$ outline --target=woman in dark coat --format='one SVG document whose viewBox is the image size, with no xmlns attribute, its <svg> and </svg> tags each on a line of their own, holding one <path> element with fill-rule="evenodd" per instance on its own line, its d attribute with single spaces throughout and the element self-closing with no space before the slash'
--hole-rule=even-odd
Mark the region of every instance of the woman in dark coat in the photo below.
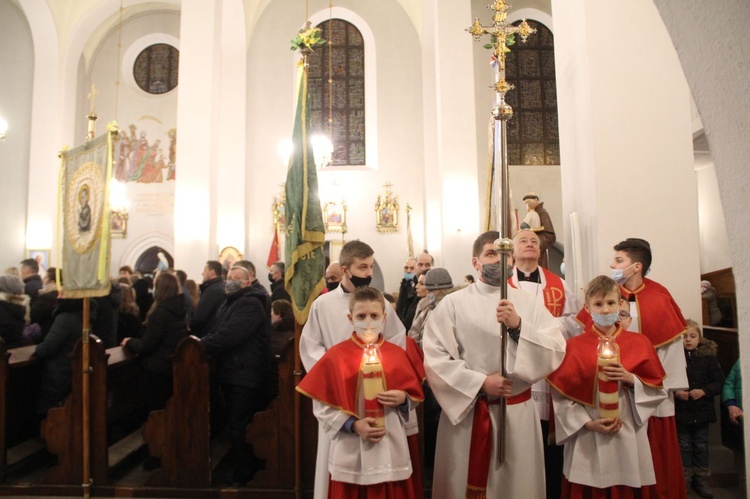
<svg viewBox="0 0 750 499">
<path fill-rule="evenodd" d="M 144 387 L 149 411 L 164 409 L 173 389 L 172 378 L 172 358 L 177 344 L 189 334 L 187 326 L 187 311 L 181 287 L 176 275 L 166 272 L 160 272 L 155 279 L 154 300 L 146 315 L 143 336 L 139 338 L 124 338 L 120 344 L 141 358 L 141 366 L 144 372 Z M 151 470 L 160 467 L 160 459 L 150 456 L 144 464 L 144 469 Z"/>
<path fill-rule="evenodd" d="M 148 403 L 150 410 L 163 409 L 172 391 L 172 358 L 176 345 L 189 334 L 187 328 L 185 300 L 176 276 L 163 271 L 156 278 L 153 304 L 147 313 L 144 332 L 141 338 L 125 337 L 120 344 L 141 358 L 141 365 L 146 374 Z"/>
<path fill-rule="evenodd" d="M 71 390 L 72 359 L 71 355 L 76 344 L 81 339 L 82 331 L 82 321 L 83 299 L 60 299 L 53 314 L 54 318 L 49 332 L 35 350 L 35 355 L 44 360 L 44 366 L 40 386 L 37 397 L 36 410 L 40 416 L 45 416 L 49 409 L 62 404 Z M 92 302 L 92 311 L 96 308 Z"/>
</svg>

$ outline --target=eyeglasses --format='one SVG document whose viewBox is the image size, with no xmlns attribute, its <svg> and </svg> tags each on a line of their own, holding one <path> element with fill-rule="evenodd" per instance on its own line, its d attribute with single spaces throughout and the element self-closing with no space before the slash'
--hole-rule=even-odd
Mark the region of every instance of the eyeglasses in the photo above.
<svg viewBox="0 0 750 499">
<path fill-rule="evenodd" d="M 625 311 L 620 311 L 618 314 L 619 318 L 622 319 L 627 319 L 631 318 L 631 316 L 629 312 Z"/>
</svg>

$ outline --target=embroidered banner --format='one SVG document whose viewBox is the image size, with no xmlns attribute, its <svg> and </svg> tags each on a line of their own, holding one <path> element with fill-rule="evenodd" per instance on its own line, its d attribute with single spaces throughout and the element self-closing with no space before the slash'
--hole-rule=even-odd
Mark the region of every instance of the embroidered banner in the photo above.
<svg viewBox="0 0 750 499">
<path fill-rule="evenodd" d="M 110 247 L 108 189 L 112 171 L 112 153 L 118 130 L 113 127 L 109 132 L 78 147 L 61 152 L 60 189 L 62 228 L 62 267 L 64 271 L 63 296 L 67 298 L 75 298 L 103 296 L 110 292 L 109 271 Z"/>
</svg>

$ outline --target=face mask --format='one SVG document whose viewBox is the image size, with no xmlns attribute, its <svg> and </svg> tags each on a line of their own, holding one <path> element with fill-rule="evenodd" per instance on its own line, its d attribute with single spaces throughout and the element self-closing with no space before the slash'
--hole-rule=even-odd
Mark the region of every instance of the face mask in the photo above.
<svg viewBox="0 0 750 499">
<path fill-rule="evenodd" d="M 272 274 L 270 273 L 269 272 L 267 276 L 269 281 L 270 282 L 274 282 L 274 279 Z"/>
<path fill-rule="evenodd" d="M 619 319 L 619 312 L 615 312 L 608 314 L 598 314 L 592 313 L 592 318 L 595 324 L 601 327 L 609 327 L 615 324 Z"/>
<path fill-rule="evenodd" d="M 627 276 L 623 275 L 626 270 L 634 266 L 637 262 L 629 266 L 624 269 L 610 269 L 610 275 L 611 279 L 615 281 L 619 286 L 625 283 L 629 277 L 633 275 L 633 273 Z"/>
<path fill-rule="evenodd" d="M 353 324 L 358 337 L 366 343 L 372 343 L 377 339 L 383 328 L 383 321 L 374 321 L 363 320 L 359 321 L 353 321 Z"/>
<path fill-rule="evenodd" d="M 409 273 L 405 272 L 403 275 L 403 278 L 408 281 L 413 279 L 415 275 L 414 273 Z"/>
<path fill-rule="evenodd" d="M 329 290 L 327 291 L 332 291 L 338 287 L 339 285 L 339 281 L 333 281 L 331 282 L 327 282 L 326 284 L 326 288 Z"/>
<path fill-rule="evenodd" d="M 230 294 L 234 293 L 238 291 L 242 288 L 242 281 L 238 280 L 228 280 L 225 284 L 225 288 L 226 294 Z"/>
<path fill-rule="evenodd" d="M 492 264 L 483 264 L 482 267 L 481 274 L 484 279 L 488 284 L 492 286 L 497 287 L 501 286 L 503 282 L 502 270 L 503 268 L 501 263 L 494 263 Z"/>
<path fill-rule="evenodd" d="M 350 278 L 350 280 L 355 287 L 356 288 L 369 286 L 371 282 L 372 278 L 371 276 L 369 277 L 362 277 L 356 276 L 352 274 Z"/>
<path fill-rule="evenodd" d="M 560 265 L 560 271 L 563 277 L 565 276 L 565 262 L 562 262 Z"/>
</svg>

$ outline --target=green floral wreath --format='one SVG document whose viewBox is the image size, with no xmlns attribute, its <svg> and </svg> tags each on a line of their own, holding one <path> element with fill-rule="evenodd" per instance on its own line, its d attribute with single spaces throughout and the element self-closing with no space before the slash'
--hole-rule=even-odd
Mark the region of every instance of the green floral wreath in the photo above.
<svg viewBox="0 0 750 499">
<path fill-rule="evenodd" d="M 326 40 L 322 38 L 322 29 L 315 27 L 313 28 L 309 28 L 297 34 L 291 41 L 291 50 L 312 49 L 313 47 L 317 47 L 326 43 Z"/>
</svg>

